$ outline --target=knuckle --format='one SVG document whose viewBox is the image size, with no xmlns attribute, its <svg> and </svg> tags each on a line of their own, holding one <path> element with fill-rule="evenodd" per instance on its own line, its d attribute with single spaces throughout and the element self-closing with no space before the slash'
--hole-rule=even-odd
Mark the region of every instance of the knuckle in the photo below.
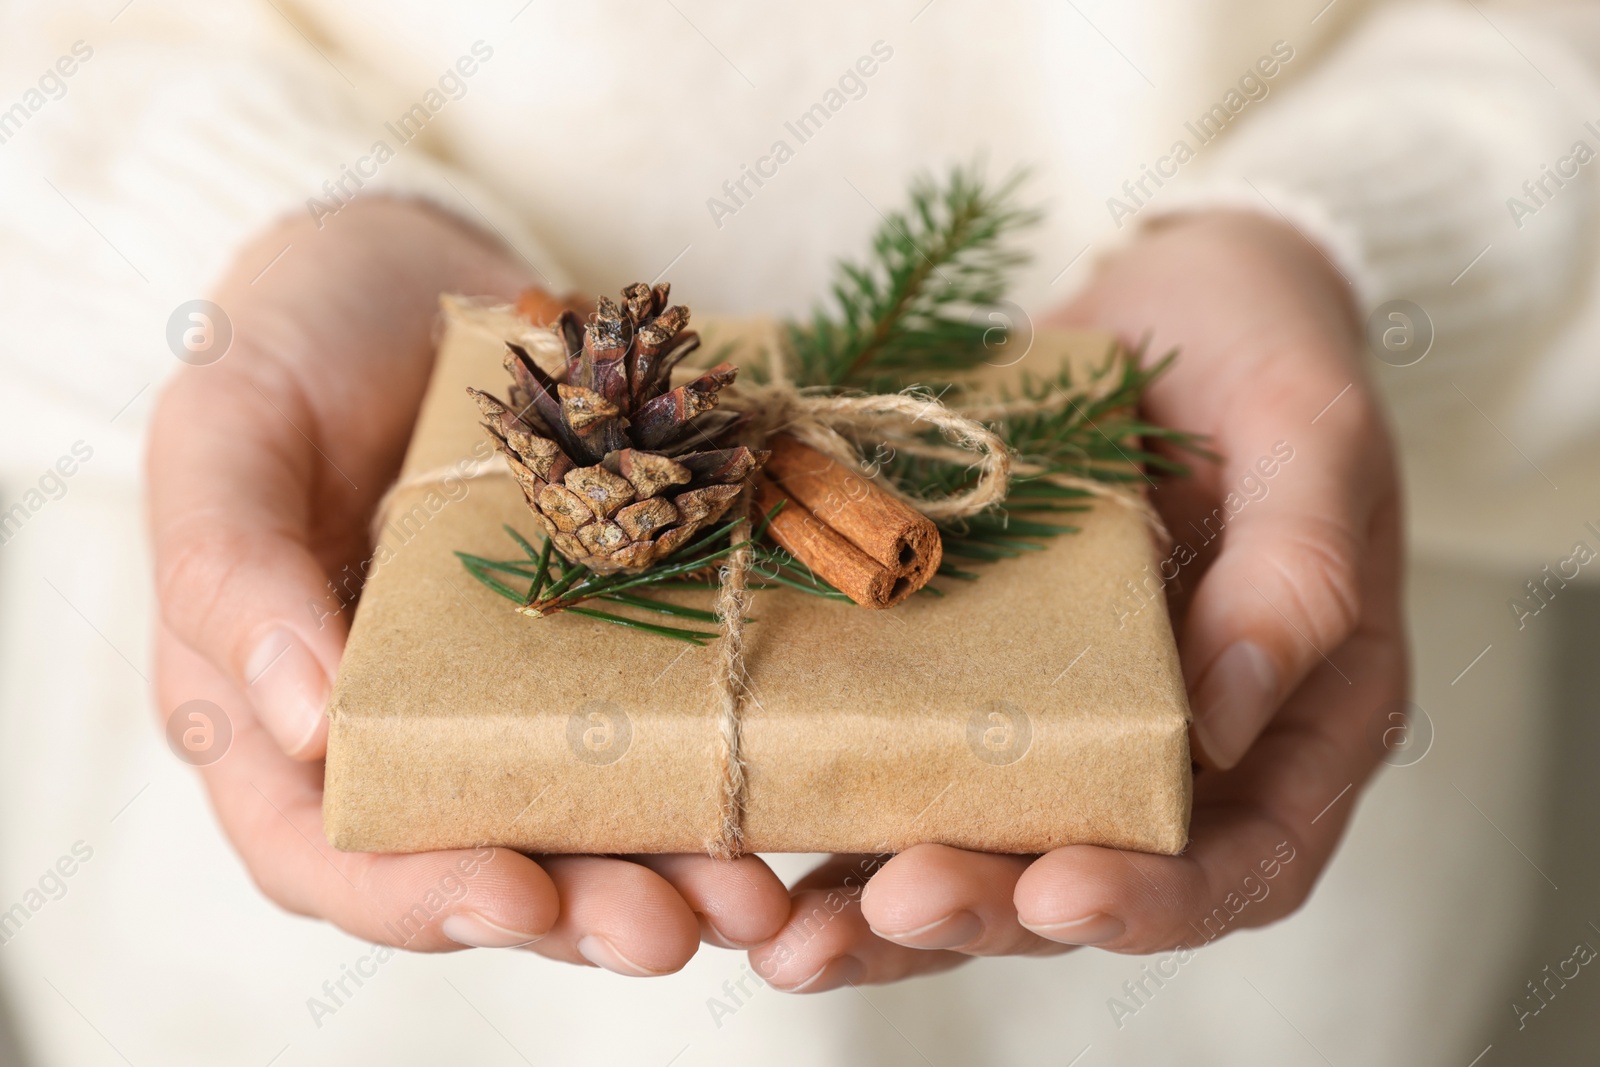
<svg viewBox="0 0 1600 1067">
<path fill-rule="evenodd" d="M 1361 548 L 1355 536 L 1347 528 L 1331 520 L 1306 517 L 1293 522 L 1266 558 L 1290 604 L 1284 606 L 1294 611 L 1308 628 L 1308 635 L 1321 644 L 1337 645 L 1354 630 L 1361 614 Z"/>
<path fill-rule="evenodd" d="M 222 604 L 231 600 L 230 591 L 236 587 L 242 569 L 256 548 L 249 535 L 225 523 L 193 521 L 168 529 L 158 542 L 156 554 L 155 586 L 162 619 L 178 634 L 189 640 L 216 632 L 210 623 L 215 619 Z"/>
</svg>

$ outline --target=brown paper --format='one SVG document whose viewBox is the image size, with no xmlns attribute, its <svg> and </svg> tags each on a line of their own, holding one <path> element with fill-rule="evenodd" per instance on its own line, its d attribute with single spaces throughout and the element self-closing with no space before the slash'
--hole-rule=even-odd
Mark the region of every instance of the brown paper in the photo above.
<svg viewBox="0 0 1600 1067">
<path fill-rule="evenodd" d="M 757 591 L 746 636 L 752 695 L 741 728 L 748 783 L 745 840 L 748 851 L 886 852 L 925 841 L 996 852 L 1035 853 L 1076 842 L 1171 854 L 1185 846 L 1190 805 L 1187 706 L 1168 616 L 1144 571 L 1154 553 L 1152 533 L 1132 509 L 1105 500 L 1075 519 L 1082 528 L 1018 559 L 969 566 L 979 581 L 940 581 L 946 596 L 917 595 L 897 608 L 876 612 L 787 590 Z M 503 522 L 531 537 L 537 530 L 512 479 L 498 476 L 403 489 L 394 497 L 331 700 L 325 807 L 326 836 L 339 849 L 396 852 L 502 845 L 528 852 L 703 852 L 720 827 L 716 652 L 577 616 L 529 619 L 467 575 L 452 550 L 505 559 L 517 555 Z M 508 316 L 447 303 L 447 327 L 402 478 L 489 454 L 467 386 L 500 387 L 502 338 L 516 327 Z M 1103 358 L 1104 339 L 1041 331 L 1026 363 L 1036 371 Z M 705 350 L 758 336 L 759 323 L 711 320 Z M 670 595 L 709 608 L 711 594 L 686 591 Z M 747 345 L 733 359 L 755 358 Z"/>
</svg>

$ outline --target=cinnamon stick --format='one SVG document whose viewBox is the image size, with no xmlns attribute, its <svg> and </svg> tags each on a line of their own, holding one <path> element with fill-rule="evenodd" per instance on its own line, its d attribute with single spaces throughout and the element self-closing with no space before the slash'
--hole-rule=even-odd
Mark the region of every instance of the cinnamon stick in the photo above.
<svg viewBox="0 0 1600 1067">
<path fill-rule="evenodd" d="M 895 580 L 888 570 L 866 556 L 764 476 L 757 476 L 754 487 L 757 506 L 764 515 L 782 501 L 785 505 L 768 527 L 768 531 L 778 544 L 809 567 L 817 576 L 865 607 L 878 608 L 891 606 Z"/>
<path fill-rule="evenodd" d="M 773 538 L 819 576 L 863 606 L 871 608 L 891 607 L 922 588 L 935 575 L 942 557 L 942 544 L 935 524 L 852 469 L 792 438 L 780 435 L 767 442 L 771 451 L 756 498 L 763 513 L 785 497 L 790 501 L 770 527 Z"/>
</svg>

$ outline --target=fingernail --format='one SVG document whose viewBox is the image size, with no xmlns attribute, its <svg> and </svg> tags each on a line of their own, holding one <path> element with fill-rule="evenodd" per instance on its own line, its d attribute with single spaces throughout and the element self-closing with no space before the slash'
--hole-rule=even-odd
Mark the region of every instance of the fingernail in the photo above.
<svg viewBox="0 0 1600 1067">
<path fill-rule="evenodd" d="M 814 974 L 799 984 L 789 988 L 789 992 L 798 993 L 802 992 L 813 993 L 824 992 L 850 984 L 858 983 L 865 974 L 865 965 L 857 958 L 847 955 L 832 959 Z"/>
<path fill-rule="evenodd" d="M 702 939 L 709 943 L 718 947 L 737 950 L 751 949 L 761 941 L 737 941 L 720 930 L 702 913 L 696 912 L 696 917 L 701 931 Z"/>
<path fill-rule="evenodd" d="M 1226 770 L 1240 760 L 1276 708 L 1279 682 L 1276 668 L 1264 650 L 1252 641 L 1241 640 L 1228 647 L 1211 666 L 1197 687 L 1195 733 L 1203 753 L 1217 766 Z"/>
<path fill-rule="evenodd" d="M 474 912 L 451 914 L 442 921 L 440 929 L 446 937 L 460 944 L 478 948 L 510 948 L 523 946 L 539 940 L 544 935 L 535 935 L 511 930 L 490 922 Z"/>
<path fill-rule="evenodd" d="M 608 940 L 600 936 L 591 934 L 580 939 L 576 946 L 578 953 L 590 963 L 617 974 L 634 977 L 651 977 L 671 972 L 654 970 L 644 967 L 627 958 Z"/>
<path fill-rule="evenodd" d="M 246 664 L 245 675 L 251 701 L 265 725 L 285 753 L 294 756 L 306 748 L 320 725 L 329 695 L 329 679 L 320 664 L 305 645 L 289 630 L 281 627 L 271 632 L 255 649 Z"/>
<path fill-rule="evenodd" d="M 878 936 L 904 946 L 920 949 L 953 949 L 974 942 L 983 933 L 983 924 L 976 914 L 963 910 L 916 929 L 897 933 L 881 931 L 874 927 L 873 932 Z"/>
<path fill-rule="evenodd" d="M 1021 921 L 1023 926 L 1041 936 L 1060 943 L 1082 945 L 1096 945 L 1108 942 L 1122 935 L 1126 931 L 1125 923 L 1114 917 L 1100 912 L 1086 917 L 1062 923 L 1037 924 Z"/>
</svg>

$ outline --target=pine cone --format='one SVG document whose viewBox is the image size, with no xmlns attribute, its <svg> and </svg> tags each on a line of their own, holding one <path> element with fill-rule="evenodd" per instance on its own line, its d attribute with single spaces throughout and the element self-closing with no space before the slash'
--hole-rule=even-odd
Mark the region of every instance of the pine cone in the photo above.
<svg viewBox="0 0 1600 1067">
<path fill-rule="evenodd" d="M 505 365 L 512 378 L 508 402 L 469 388 L 485 418 L 484 426 L 506 458 L 533 511 L 562 555 L 599 573 L 638 572 L 670 554 L 725 514 L 747 477 L 764 463 L 769 453 L 726 444 L 741 417 L 715 410 L 720 390 L 734 381 L 737 369 L 723 362 L 692 381 L 671 389 L 671 369 L 700 345 L 697 333 L 686 330 L 689 309 L 667 305 L 669 286 L 637 283 L 623 290 L 621 306 L 602 296 L 586 327 L 574 312 L 565 310 L 552 328 L 569 354 L 561 382 L 546 374 L 520 345 L 508 344 Z"/>
</svg>

